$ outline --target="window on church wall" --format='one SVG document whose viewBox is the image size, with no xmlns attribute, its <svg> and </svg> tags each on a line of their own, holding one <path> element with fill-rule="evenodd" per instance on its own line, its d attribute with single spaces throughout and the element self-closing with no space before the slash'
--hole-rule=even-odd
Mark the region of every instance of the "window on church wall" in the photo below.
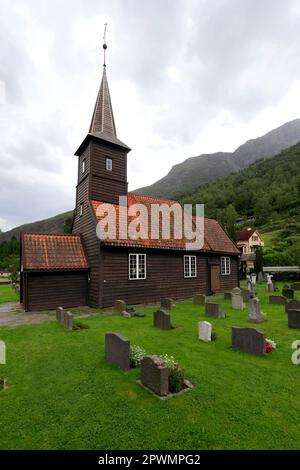
<svg viewBox="0 0 300 470">
<path fill-rule="evenodd" d="M 129 279 L 132 280 L 146 279 L 146 255 L 144 254 L 129 254 Z"/>
<path fill-rule="evenodd" d="M 106 158 L 106 170 L 108 171 L 112 171 L 113 165 L 113 160 L 110 158 Z"/>
<path fill-rule="evenodd" d="M 221 274 L 224 275 L 230 275 L 230 258 L 228 257 L 221 257 Z"/>
<path fill-rule="evenodd" d="M 86 170 L 86 159 L 83 159 L 82 164 L 82 174 L 84 174 Z"/>
<path fill-rule="evenodd" d="M 83 214 L 83 203 L 80 204 L 79 215 L 82 216 Z"/>
<path fill-rule="evenodd" d="M 186 278 L 190 278 L 197 277 L 196 260 L 196 256 L 192 255 L 185 255 L 184 258 L 184 277 Z"/>
</svg>

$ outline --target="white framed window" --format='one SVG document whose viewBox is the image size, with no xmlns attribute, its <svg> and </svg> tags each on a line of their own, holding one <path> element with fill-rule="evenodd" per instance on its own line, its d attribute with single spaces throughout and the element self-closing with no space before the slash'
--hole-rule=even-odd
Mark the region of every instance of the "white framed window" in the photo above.
<svg viewBox="0 0 300 470">
<path fill-rule="evenodd" d="M 82 174 L 85 173 L 86 169 L 86 159 L 83 159 L 82 164 Z"/>
<path fill-rule="evenodd" d="M 197 277 L 196 258 L 196 256 L 192 255 L 185 255 L 184 258 L 184 277 L 187 278 Z"/>
<path fill-rule="evenodd" d="M 129 280 L 133 280 L 146 279 L 146 254 L 129 254 Z"/>
<path fill-rule="evenodd" d="M 106 158 L 106 170 L 108 171 L 112 171 L 113 165 L 113 160 L 110 158 Z"/>
<path fill-rule="evenodd" d="M 80 204 L 79 215 L 82 216 L 83 214 L 83 203 Z"/>
<path fill-rule="evenodd" d="M 221 274 L 224 275 L 230 275 L 230 257 L 221 257 Z"/>
</svg>

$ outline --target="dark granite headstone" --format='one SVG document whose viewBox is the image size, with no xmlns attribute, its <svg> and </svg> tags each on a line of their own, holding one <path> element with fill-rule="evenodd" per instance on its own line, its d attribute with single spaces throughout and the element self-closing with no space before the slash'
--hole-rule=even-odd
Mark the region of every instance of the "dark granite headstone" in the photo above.
<svg viewBox="0 0 300 470">
<path fill-rule="evenodd" d="M 154 327 L 156 327 L 165 330 L 170 330 L 171 328 L 171 319 L 170 315 L 165 312 L 161 310 L 159 310 L 153 313 L 153 321 Z"/>
<path fill-rule="evenodd" d="M 221 318 L 225 318 L 226 316 L 226 314 L 225 313 L 221 311 L 221 307 L 219 304 L 213 303 L 206 303 L 205 306 L 205 312 L 206 316 L 210 317 Z"/>
<path fill-rule="evenodd" d="M 232 347 L 240 351 L 256 355 L 265 355 L 265 335 L 260 331 L 254 328 L 244 327 L 232 327 Z"/>
<path fill-rule="evenodd" d="M 269 304 L 278 305 L 286 305 L 286 298 L 282 296 L 269 296 Z"/>
<path fill-rule="evenodd" d="M 146 356 L 142 358 L 141 367 L 141 383 L 147 387 L 155 393 L 160 396 L 167 396 L 169 392 L 169 371 L 164 362 L 159 356 Z"/>
<path fill-rule="evenodd" d="M 230 300 L 231 302 L 232 296 L 231 292 L 225 292 L 224 295 L 224 300 Z"/>
<path fill-rule="evenodd" d="M 161 307 L 164 308 L 168 309 L 172 309 L 174 302 L 174 300 L 170 298 L 164 298 L 162 299 L 161 300 Z"/>
<path fill-rule="evenodd" d="M 7 382 L 5 378 L 1 378 L 0 376 L 0 391 L 5 389 L 6 387 Z"/>
<path fill-rule="evenodd" d="M 116 300 L 115 302 L 114 309 L 117 313 L 122 314 L 125 310 L 126 312 L 126 305 L 125 301 L 121 300 Z"/>
<path fill-rule="evenodd" d="M 73 330 L 73 314 L 70 312 L 64 312 L 64 326 L 66 330 L 71 331 Z"/>
<path fill-rule="evenodd" d="M 193 303 L 196 304 L 200 305 L 204 305 L 206 301 L 206 296 L 202 294 L 195 294 L 193 298 Z"/>
<path fill-rule="evenodd" d="M 57 321 L 62 322 L 64 321 L 64 311 L 63 307 L 57 307 L 56 310 L 56 317 Z"/>
<path fill-rule="evenodd" d="M 294 291 L 290 286 L 286 285 L 285 285 L 282 290 L 282 295 L 287 298 L 289 299 L 293 299 L 294 297 Z"/>
<path fill-rule="evenodd" d="M 289 302 L 286 302 L 286 304 L 285 309 L 287 313 L 288 311 L 289 310 L 300 310 L 300 301 L 295 299 L 294 299 Z"/>
<path fill-rule="evenodd" d="M 109 332 L 105 334 L 105 358 L 108 363 L 114 366 L 116 366 L 124 370 L 130 370 L 130 341 L 125 337 L 117 333 Z"/>
<path fill-rule="evenodd" d="M 299 328 L 300 330 L 300 310 L 296 310 L 289 310 L 287 311 L 288 319 L 288 327 L 291 328 Z"/>
</svg>

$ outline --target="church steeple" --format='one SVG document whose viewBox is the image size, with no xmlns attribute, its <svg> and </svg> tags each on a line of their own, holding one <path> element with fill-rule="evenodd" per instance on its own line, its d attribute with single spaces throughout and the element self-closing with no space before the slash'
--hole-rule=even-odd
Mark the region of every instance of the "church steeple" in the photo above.
<svg viewBox="0 0 300 470">
<path fill-rule="evenodd" d="M 103 75 L 95 106 L 90 127 L 89 132 L 92 133 L 99 133 L 109 135 L 116 137 L 116 130 L 113 112 L 109 89 L 106 73 L 106 65 L 104 62 L 103 69 Z"/>
</svg>

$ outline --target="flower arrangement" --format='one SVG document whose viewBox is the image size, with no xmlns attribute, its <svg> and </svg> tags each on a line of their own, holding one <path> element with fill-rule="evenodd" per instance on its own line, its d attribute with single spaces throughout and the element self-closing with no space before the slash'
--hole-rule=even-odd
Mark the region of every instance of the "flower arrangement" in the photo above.
<svg viewBox="0 0 300 470">
<path fill-rule="evenodd" d="M 184 369 L 182 369 L 176 361 L 174 357 L 166 354 L 162 356 L 161 357 L 169 370 L 169 391 L 172 393 L 177 393 L 182 390 L 184 383 L 185 377 L 185 373 Z"/>
<path fill-rule="evenodd" d="M 266 349 L 266 353 L 270 353 L 276 350 L 277 349 L 277 345 L 276 344 L 273 340 L 269 339 L 266 339 L 265 344 Z"/>
<path fill-rule="evenodd" d="M 146 352 L 143 348 L 139 346 L 131 345 L 130 348 L 130 367 L 133 368 L 139 367 L 143 358 L 146 354 Z"/>
</svg>

